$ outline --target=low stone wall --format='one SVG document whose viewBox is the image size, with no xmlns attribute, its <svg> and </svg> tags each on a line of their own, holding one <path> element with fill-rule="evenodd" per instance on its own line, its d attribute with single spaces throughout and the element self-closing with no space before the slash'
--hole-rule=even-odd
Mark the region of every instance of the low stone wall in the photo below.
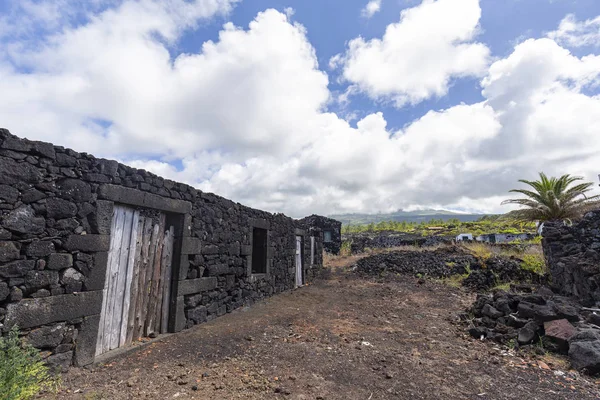
<svg viewBox="0 0 600 400">
<path fill-rule="evenodd" d="M 190 186 L 165 179 L 145 171 L 47 143 L 30 141 L 15 136 L 0 128 L 0 325 L 5 332 L 16 324 L 35 347 L 42 349 L 49 362 L 61 365 L 93 363 L 104 288 L 110 239 L 113 208 L 115 204 L 166 213 L 169 224 L 175 227 L 175 236 L 169 324 L 169 332 L 175 332 L 212 319 L 260 299 L 295 287 L 296 236 L 302 236 L 302 254 L 304 278 L 310 281 L 322 268 L 322 233 L 320 227 L 284 216 L 253 209 L 210 193 L 204 193 Z M 262 274 L 252 274 L 251 265 L 253 228 L 268 229 L 267 272 Z M 311 235 L 315 244 L 315 255 L 311 261 Z"/>
<path fill-rule="evenodd" d="M 570 227 L 560 222 L 545 223 L 542 233 L 544 254 L 552 277 L 552 284 L 554 289 L 564 295 L 577 297 L 585 305 L 592 305 L 600 303 L 600 209 L 589 213 L 580 221 Z"/>
<path fill-rule="evenodd" d="M 430 250 L 425 249 L 414 251 L 403 250 L 386 252 L 365 257 L 357 261 L 355 270 L 359 275 L 381 277 L 398 274 L 434 278 L 447 278 L 453 276 L 463 276 L 462 285 L 469 288 L 480 291 L 488 290 L 498 285 L 513 282 L 527 282 L 531 284 L 542 284 L 546 283 L 546 277 L 526 270 L 521 267 L 523 261 L 515 257 L 493 256 L 484 260 L 479 259 L 465 249 L 459 246 L 448 246 Z"/>
</svg>

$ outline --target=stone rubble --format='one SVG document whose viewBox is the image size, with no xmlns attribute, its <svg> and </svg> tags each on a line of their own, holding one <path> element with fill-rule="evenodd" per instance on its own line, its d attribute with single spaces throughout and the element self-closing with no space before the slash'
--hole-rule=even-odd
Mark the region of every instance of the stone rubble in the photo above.
<svg viewBox="0 0 600 400">
<path fill-rule="evenodd" d="M 600 327 L 595 324 L 600 316 L 584 308 L 574 299 L 556 295 L 543 286 L 534 293 L 518 293 L 497 291 L 492 294 L 479 294 L 473 304 L 463 316 L 469 323 L 468 333 L 474 338 L 489 340 L 511 346 L 523 348 L 540 346 L 549 351 L 568 355 L 573 368 L 592 374 L 600 372 Z"/>
</svg>

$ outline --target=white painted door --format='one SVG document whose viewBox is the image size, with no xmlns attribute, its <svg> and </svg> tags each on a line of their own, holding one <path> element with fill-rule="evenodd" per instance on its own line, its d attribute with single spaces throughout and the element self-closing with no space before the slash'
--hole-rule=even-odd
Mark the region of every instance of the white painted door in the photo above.
<svg viewBox="0 0 600 400">
<path fill-rule="evenodd" d="M 303 285 L 302 266 L 302 236 L 296 236 L 296 287 L 302 286 Z"/>
</svg>

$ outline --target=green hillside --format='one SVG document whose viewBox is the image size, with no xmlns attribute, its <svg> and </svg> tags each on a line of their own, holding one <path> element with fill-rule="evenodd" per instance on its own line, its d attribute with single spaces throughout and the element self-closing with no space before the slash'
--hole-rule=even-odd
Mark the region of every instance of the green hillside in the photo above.
<svg viewBox="0 0 600 400">
<path fill-rule="evenodd" d="M 357 225 L 376 224 L 383 221 L 408 222 L 420 223 L 435 220 L 447 221 L 451 219 L 457 219 L 462 222 L 468 222 L 475 221 L 485 216 L 485 214 L 465 214 L 442 210 L 427 210 L 405 211 L 399 210 L 393 213 L 365 214 L 354 213 L 352 214 L 344 214 L 330 215 L 329 217 L 337 220 L 341 222 L 345 225 Z"/>
</svg>

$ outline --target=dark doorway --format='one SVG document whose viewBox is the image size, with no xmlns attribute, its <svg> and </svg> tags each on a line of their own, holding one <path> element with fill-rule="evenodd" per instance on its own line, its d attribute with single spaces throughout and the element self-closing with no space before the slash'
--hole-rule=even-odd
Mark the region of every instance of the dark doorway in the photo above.
<svg viewBox="0 0 600 400">
<path fill-rule="evenodd" d="M 253 228 L 253 238 L 252 257 L 251 261 L 252 269 L 252 274 L 262 274 L 267 272 L 267 241 L 268 231 L 265 229 L 257 228 Z"/>
</svg>

